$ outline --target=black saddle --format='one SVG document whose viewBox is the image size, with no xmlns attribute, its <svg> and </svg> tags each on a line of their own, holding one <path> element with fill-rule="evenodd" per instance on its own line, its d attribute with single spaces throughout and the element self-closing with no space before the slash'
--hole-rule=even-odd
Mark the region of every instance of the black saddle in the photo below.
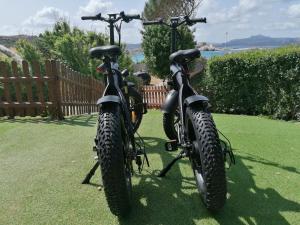
<svg viewBox="0 0 300 225">
<path fill-rule="evenodd" d="M 189 49 L 187 50 L 180 50 L 170 55 L 169 60 L 172 62 L 182 63 L 187 61 L 188 60 L 190 61 L 200 57 L 201 55 L 201 54 L 199 49 Z"/>
<path fill-rule="evenodd" d="M 102 46 L 93 48 L 89 50 L 89 53 L 92 58 L 102 58 L 104 56 L 117 56 L 121 54 L 121 51 L 119 46 L 113 45 L 109 45 L 107 46 Z"/>
</svg>

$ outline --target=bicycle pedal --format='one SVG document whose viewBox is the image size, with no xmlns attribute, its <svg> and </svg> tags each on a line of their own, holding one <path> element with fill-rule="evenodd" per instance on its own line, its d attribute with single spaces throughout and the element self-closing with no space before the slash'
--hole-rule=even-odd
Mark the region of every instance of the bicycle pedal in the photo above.
<svg viewBox="0 0 300 225">
<path fill-rule="evenodd" d="M 167 141 L 165 144 L 165 150 L 169 152 L 176 151 L 178 150 L 178 144 L 177 140 L 170 140 L 171 141 Z"/>
<path fill-rule="evenodd" d="M 139 167 L 142 165 L 142 161 L 141 156 L 136 156 L 136 163 L 138 166 Z"/>
<path fill-rule="evenodd" d="M 140 150 L 137 150 L 136 155 L 139 156 L 144 154 L 142 150 L 138 149 Z"/>
</svg>

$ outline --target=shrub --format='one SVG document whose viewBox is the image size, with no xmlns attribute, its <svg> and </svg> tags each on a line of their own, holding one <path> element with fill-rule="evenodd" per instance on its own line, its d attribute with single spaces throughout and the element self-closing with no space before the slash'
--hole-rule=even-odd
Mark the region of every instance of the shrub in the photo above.
<svg viewBox="0 0 300 225">
<path fill-rule="evenodd" d="M 214 106 L 214 110 L 218 112 L 243 114 L 258 115 L 256 114 L 272 115 L 273 117 L 287 120 L 296 118 L 300 111 L 300 46 L 289 46 L 271 50 L 256 50 L 227 55 L 222 57 L 215 57 L 208 62 L 208 70 L 205 77 L 200 81 L 200 85 L 205 89 L 209 90 L 209 94 Z"/>
</svg>

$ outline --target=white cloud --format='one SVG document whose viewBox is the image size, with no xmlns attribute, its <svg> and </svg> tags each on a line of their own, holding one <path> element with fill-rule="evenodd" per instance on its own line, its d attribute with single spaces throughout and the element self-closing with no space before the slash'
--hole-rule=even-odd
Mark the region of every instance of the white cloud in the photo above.
<svg viewBox="0 0 300 225">
<path fill-rule="evenodd" d="M 288 14 L 292 17 L 296 18 L 300 18 L 300 4 L 293 4 L 295 5 L 291 5 L 288 9 Z"/>
<path fill-rule="evenodd" d="M 42 28 L 40 29 L 47 28 L 53 25 L 57 21 L 59 20 L 68 18 L 69 14 L 66 12 L 64 12 L 64 11 L 54 7 L 45 7 L 39 11 L 33 16 L 30 17 L 23 22 L 22 25 L 29 28 Z"/>
<path fill-rule="evenodd" d="M 109 1 L 97 0 L 90 0 L 88 4 L 85 6 L 83 6 L 79 7 L 79 9 L 78 14 L 81 16 L 92 16 L 97 14 L 101 12 L 102 13 L 107 13 L 112 7 L 113 3 Z"/>
<path fill-rule="evenodd" d="M 0 33 L 5 35 L 26 34 L 31 35 L 35 34 L 35 35 L 40 33 L 47 29 L 49 29 L 54 25 L 57 20 L 66 19 L 68 18 L 69 14 L 66 12 L 57 8 L 53 7 L 45 7 L 38 11 L 32 16 L 31 16 L 25 20 L 20 24 L 16 25 L 6 25 L 1 27 L 0 29 Z"/>
<path fill-rule="evenodd" d="M 277 37 L 284 36 L 300 36 L 300 5 L 299 3 L 292 5 L 295 0 L 238 0 L 225 2 L 224 0 L 204 0 L 197 13 L 197 17 L 207 17 L 208 24 L 202 24 L 196 25 L 197 29 L 195 35 L 197 41 L 220 42 L 225 42 L 225 32 L 230 33 L 230 39 L 247 37 L 253 35 L 260 34 Z"/>
<path fill-rule="evenodd" d="M 229 13 L 232 16 L 240 16 L 242 14 L 248 13 L 253 11 L 254 10 L 258 7 L 258 4 L 256 0 L 239 0 L 239 2 L 238 6 L 234 6 Z"/>
<path fill-rule="evenodd" d="M 269 24 L 264 27 L 265 30 L 287 30 L 300 28 L 300 24 L 295 22 L 276 22 Z"/>
<path fill-rule="evenodd" d="M 1 34 L 8 35 L 13 35 L 18 34 L 18 33 L 17 29 L 13 26 L 9 25 L 5 25 L 5 26 L 0 27 Z"/>
<path fill-rule="evenodd" d="M 207 16 L 209 24 L 214 24 L 224 23 L 235 22 L 247 22 L 249 14 L 257 9 L 259 5 L 257 1 L 258 0 L 239 0 L 238 4 L 233 6 L 229 8 L 224 8 L 220 6 L 216 0 L 205 0 L 201 5 L 199 10 L 198 11 L 198 15 L 201 16 Z"/>
</svg>

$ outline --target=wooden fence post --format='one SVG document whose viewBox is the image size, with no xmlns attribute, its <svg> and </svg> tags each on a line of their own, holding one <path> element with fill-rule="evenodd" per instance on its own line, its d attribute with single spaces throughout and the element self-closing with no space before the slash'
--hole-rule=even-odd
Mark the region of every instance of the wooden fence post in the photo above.
<svg viewBox="0 0 300 225">
<path fill-rule="evenodd" d="M 30 75 L 28 63 L 27 61 L 22 61 L 22 65 L 23 71 L 24 76 L 27 78 L 26 85 L 26 89 L 27 99 L 26 99 L 30 107 L 26 109 L 26 115 L 35 116 L 35 113 L 34 106 L 32 106 L 33 102 L 32 85 L 32 80 L 30 79 Z"/>
<path fill-rule="evenodd" d="M 54 78 L 54 82 L 53 80 L 54 86 L 54 92 L 55 106 L 57 115 L 57 119 L 62 120 L 64 119 L 61 102 L 62 100 L 61 89 L 62 91 L 61 84 L 61 63 L 56 61 L 53 61 L 51 62 L 52 66 L 52 70 Z"/>
<path fill-rule="evenodd" d="M 37 114 L 41 114 L 45 112 L 46 112 L 46 107 L 44 93 L 44 83 L 43 78 L 41 74 L 41 71 L 39 62 L 35 61 L 32 64 L 33 76 L 37 78 L 35 83 L 37 92 L 38 101 Z"/>
<path fill-rule="evenodd" d="M 9 89 L 10 89 L 9 80 L 7 79 L 9 75 L 8 74 L 8 68 L 5 62 L 0 62 L 0 73 L 4 78 L 3 82 L 4 94 L 5 101 L 6 103 L 11 104 L 12 103 L 11 98 L 10 92 Z M 5 113 L 8 117 L 9 119 L 13 119 L 14 117 L 14 115 L 13 110 L 9 108 L 4 105 Z"/>
<path fill-rule="evenodd" d="M 91 114 L 92 110 L 92 102 L 93 88 L 92 77 L 88 77 L 89 79 L 88 78 L 88 83 L 90 87 L 90 89 L 88 93 L 88 114 Z"/>
<path fill-rule="evenodd" d="M 66 101 L 66 90 L 65 86 L 66 82 L 65 83 L 66 75 L 66 68 L 64 64 L 61 64 L 60 69 L 61 67 L 60 79 L 59 79 L 61 90 L 60 88 L 61 103 L 61 107 L 63 112 L 63 116 L 67 115 L 66 106 L 64 104 Z"/>
<path fill-rule="evenodd" d="M 46 73 L 47 75 L 50 79 L 48 84 L 48 88 L 49 98 L 52 103 L 51 109 L 50 111 L 52 119 L 56 119 L 60 120 L 64 119 L 61 107 L 61 99 L 60 90 L 59 73 L 60 71 L 58 67 L 60 64 L 57 62 L 53 60 L 54 61 L 46 61 Z"/>
<path fill-rule="evenodd" d="M 20 75 L 18 71 L 17 62 L 13 61 L 12 60 L 11 66 L 12 64 L 12 77 L 15 77 L 15 81 L 13 82 L 15 89 L 16 97 L 15 101 L 16 99 L 17 104 L 18 104 L 22 103 L 21 88 L 21 84 L 19 79 Z M 25 115 L 24 114 L 24 109 L 20 107 L 16 108 L 15 109 L 16 115 L 21 116 Z"/>
</svg>

